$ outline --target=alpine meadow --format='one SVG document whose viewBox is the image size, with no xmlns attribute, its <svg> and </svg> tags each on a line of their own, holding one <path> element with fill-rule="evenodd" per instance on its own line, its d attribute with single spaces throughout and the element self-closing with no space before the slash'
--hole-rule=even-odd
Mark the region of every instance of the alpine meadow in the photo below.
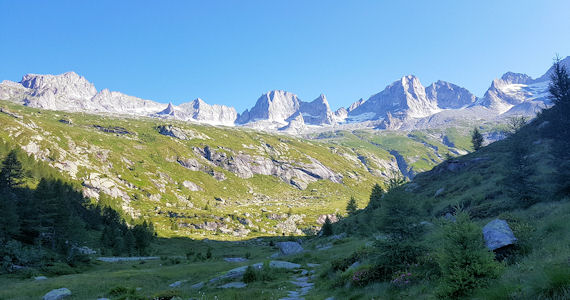
<svg viewBox="0 0 570 300">
<path fill-rule="evenodd" d="M 6 32 L 0 38 L 5 65 L 0 90 L 0 299 L 96 299 L 100 300 L 233 299 L 570 299 L 570 58 L 552 54 L 555 49 L 570 50 L 559 34 L 570 25 L 562 16 L 566 3 L 494 5 L 503 18 L 495 21 L 480 4 L 404 4 L 258 1 L 207 3 L 189 2 L 153 3 L 89 3 L 33 2 L 28 9 L 0 0 Z M 523 26 L 536 42 L 560 41 L 544 48 L 533 45 L 521 50 L 520 35 L 506 31 L 523 25 L 522 16 L 545 25 Z M 372 95 L 340 104 L 339 100 L 368 84 L 373 76 Z M 178 88 L 222 100 L 213 105 L 198 97 L 177 102 Z M 394 73 L 400 65 L 428 79 L 425 86 L 417 75 Z M 512 65 L 530 68 L 529 74 L 506 71 Z M 499 77 L 480 78 L 499 69 L 506 73 Z M 250 99 L 252 89 L 272 89 Z M 449 63 L 462 51 L 466 61 Z M 459 84 L 437 79 L 453 75 Z M 409 29 L 425 26 L 422 37 Z M 29 22 L 17 29 L 18 19 L 29 18 Z M 123 84 L 127 93 L 109 90 Z M 415 11 L 429 10 L 432 19 Z M 473 92 L 462 86 L 479 84 Z M 275 87 L 300 90 L 299 94 Z"/>
</svg>

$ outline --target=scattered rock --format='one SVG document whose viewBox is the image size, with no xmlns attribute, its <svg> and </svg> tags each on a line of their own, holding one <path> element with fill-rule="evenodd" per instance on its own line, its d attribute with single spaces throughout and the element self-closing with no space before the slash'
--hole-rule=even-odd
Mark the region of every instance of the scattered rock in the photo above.
<svg viewBox="0 0 570 300">
<path fill-rule="evenodd" d="M 103 132 L 110 133 L 125 135 L 128 134 L 133 134 L 126 129 L 122 127 L 116 126 L 103 126 L 94 124 L 93 127 Z"/>
<path fill-rule="evenodd" d="M 320 251 L 325 250 L 332 248 L 332 243 L 329 243 L 325 244 L 321 244 L 316 246 L 316 249 Z"/>
<path fill-rule="evenodd" d="M 279 248 L 281 255 L 287 255 L 296 254 L 301 252 L 304 250 L 302 246 L 299 243 L 295 242 L 279 242 L 275 245 Z"/>
<path fill-rule="evenodd" d="M 285 261 L 281 261 L 275 260 L 274 261 L 270 261 L 269 266 L 272 268 L 277 268 L 292 269 L 296 269 L 301 267 L 301 265 Z"/>
<path fill-rule="evenodd" d="M 201 187 L 194 183 L 186 180 L 186 181 L 183 182 L 183 186 L 187 188 L 188 190 L 193 191 L 202 191 L 203 189 Z"/>
<path fill-rule="evenodd" d="M 311 268 L 319 267 L 321 265 L 319 264 L 311 263 L 307 263 L 307 266 Z"/>
<path fill-rule="evenodd" d="M 455 216 L 448 212 L 448 213 L 445 214 L 444 219 L 446 219 L 448 221 L 452 222 L 456 222 L 456 220 Z"/>
<path fill-rule="evenodd" d="M 21 116 L 10 111 L 5 108 L 0 107 L 0 113 L 3 113 L 8 115 L 14 118 L 21 119 L 22 119 L 22 116 Z"/>
<path fill-rule="evenodd" d="M 517 239 L 515 237 L 513 233 L 505 220 L 495 219 L 483 227 L 483 234 L 487 248 L 491 250 L 495 250 L 515 243 Z"/>
<path fill-rule="evenodd" d="M 352 265 L 351 264 L 347 270 L 351 270 L 355 269 L 361 265 L 361 262 L 359 261 L 354 262 Z"/>
<path fill-rule="evenodd" d="M 77 251 L 82 254 L 87 255 L 92 255 L 97 253 L 96 251 L 86 246 L 81 246 L 83 247 L 74 247 L 73 249 Z"/>
<path fill-rule="evenodd" d="M 187 282 L 187 280 L 183 280 L 181 281 L 177 281 L 169 285 L 169 287 L 176 288 L 174 287 L 178 287 Z"/>
<path fill-rule="evenodd" d="M 63 299 L 72 295 L 72 293 L 69 289 L 65 288 L 58 288 L 60 289 L 55 289 L 51 291 L 44 295 L 43 300 L 56 300 Z"/>
<path fill-rule="evenodd" d="M 437 197 L 441 195 L 445 190 L 445 188 L 443 187 L 439 189 L 434 193 L 434 197 Z"/>
<path fill-rule="evenodd" d="M 209 137 L 203 134 L 194 131 L 189 129 L 184 129 L 180 128 L 170 125 L 161 125 L 157 127 L 158 133 L 164 135 L 169 136 L 182 140 L 201 139 L 205 140 L 210 138 Z"/>
<path fill-rule="evenodd" d="M 344 238 L 347 237 L 347 233 L 345 232 L 338 234 L 329 236 L 328 239 L 331 240 L 339 240 Z"/>
<path fill-rule="evenodd" d="M 328 217 L 331 222 L 331 223 L 335 223 L 339 220 L 338 219 L 336 215 L 337 214 L 325 214 L 319 216 L 316 221 L 317 224 L 322 225 L 324 224 L 327 217 Z"/>
<path fill-rule="evenodd" d="M 200 289 L 204 286 L 204 282 L 200 282 L 198 283 L 197 283 L 191 286 L 192 289 Z"/>
<path fill-rule="evenodd" d="M 225 260 L 223 261 L 230 262 L 246 262 L 247 260 L 246 258 L 240 257 L 228 257 L 223 259 Z"/>
<path fill-rule="evenodd" d="M 114 262 L 131 261 L 150 260 L 157 260 L 161 258 L 159 257 L 98 257 L 97 259 L 98 261 L 109 262 Z"/>
<path fill-rule="evenodd" d="M 222 288 L 244 288 L 248 285 L 242 282 L 231 282 L 226 284 L 225 284 L 219 287 Z"/>
</svg>

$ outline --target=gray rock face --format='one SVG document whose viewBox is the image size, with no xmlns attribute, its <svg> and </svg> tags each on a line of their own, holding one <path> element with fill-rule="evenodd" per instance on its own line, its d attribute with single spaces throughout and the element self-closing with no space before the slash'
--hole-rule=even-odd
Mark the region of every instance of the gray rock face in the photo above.
<svg viewBox="0 0 570 300">
<path fill-rule="evenodd" d="M 476 97 L 470 92 L 466 89 L 450 83 L 443 81 L 437 81 L 425 89 L 426 95 L 431 101 L 435 101 L 440 108 L 445 109 L 457 109 L 472 104 L 476 101 Z"/>
<path fill-rule="evenodd" d="M 285 182 L 293 185 L 301 189 L 305 189 L 309 183 L 323 179 L 338 183 L 342 183 L 342 175 L 335 173 L 327 167 L 314 158 L 308 157 L 311 163 L 290 162 L 273 160 L 260 156 L 256 156 L 240 153 L 235 153 L 229 149 L 217 150 L 207 146 L 203 148 L 193 147 L 195 153 L 204 158 L 210 163 L 233 173 L 242 178 L 251 178 L 254 174 L 277 176 Z M 190 160 L 185 160 L 183 163 L 199 171 L 199 168 L 195 162 Z"/>
<path fill-rule="evenodd" d="M 243 124 L 260 120 L 267 120 L 282 123 L 300 109 L 300 101 L 296 94 L 280 90 L 275 90 L 262 95 L 257 101 L 255 105 L 251 110 L 247 110 L 238 116 L 237 123 L 239 124 Z"/>
<path fill-rule="evenodd" d="M 531 77 L 529 75 L 520 73 L 508 72 L 504 74 L 501 78 L 504 82 L 512 84 L 527 84 L 533 81 Z"/>
<path fill-rule="evenodd" d="M 335 120 L 334 114 L 331 110 L 325 95 L 321 94 L 320 96 L 311 102 L 300 102 L 300 111 L 306 123 L 313 125 L 333 124 Z"/>
<path fill-rule="evenodd" d="M 353 103 L 348 107 L 347 112 L 350 112 L 354 110 L 363 104 L 366 100 L 365 100 L 362 98 L 357 101 Z"/>
<path fill-rule="evenodd" d="M 158 132 L 163 135 L 169 136 L 182 140 L 201 139 L 205 140 L 210 138 L 209 137 L 203 134 L 193 131 L 195 130 L 185 129 L 179 128 L 172 125 L 161 125 L 157 127 Z"/>
<path fill-rule="evenodd" d="M 183 115 L 187 115 L 189 119 L 185 120 L 193 120 L 215 125 L 228 125 L 230 126 L 234 124 L 237 118 L 237 113 L 235 108 L 217 104 L 211 105 L 208 104 L 201 99 L 197 98 L 191 102 L 178 105 Z"/>
<path fill-rule="evenodd" d="M 499 219 L 495 219 L 483 227 L 483 234 L 487 248 L 490 250 L 495 250 L 516 243 L 517 240 L 511 230 L 506 221 Z"/>
<path fill-rule="evenodd" d="M 282 131 L 292 135 L 298 134 L 303 132 L 308 128 L 305 124 L 303 115 L 300 113 L 295 113 L 297 114 L 290 118 L 289 122 L 286 126 L 279 128 L 279 131 Z"/>
<path fill-rule="evenodd" d="M 191 191 L 202 191 L 203 189 L 201 187 L 194 183 L 186 180 L 186 181 L 183 182 L 183 186 L 190 190 Z"/>
<path fill-rule="evenodd" d="M 72 293 L 69 289 L 65 288 L 58 288 L 60 289 L 55 289 L 51 291 L 44 295 L 43 300 L 56 300 L 63 299 L 72 295 Z"/>
<path fill-rule="evenodd" d="M 287 255 L 296 254 L 301 252 L 304 250 L 302 246 L 299 243 L 295 242 L 279 242 L 275 245 L 279 248 L 281 256 L 282 255 Z"/>
<path fill-rule="evenodd" d="M 299 123 L 298 115 L 301 115 L 305 123 L 313 125 L 326 125 L 335 123 L 335 115 L 331 110 L 325 95 L 321 95 L 316 99 L 310 102 L 304 102 L 299 99 L 297 95 L 286 91 L 276 90 L 262 95 L 257 101 L 255 105 L 251 110 L 247 110 L 238 116 L 236 123 L 241 124 L 262 121 L 267 121 L 282 124 L 290 123 L 294 118 Z"/>
<path fill-rule="evenodd" d="M 425 89 L 417 77 L 410 75 L 404 77 L 388 86 L 381 92 L 370 97 L 367 101 L 363 103 L 355 109 L 349 112 L 347 120 L 350 122 L 359 122 L 369 120 L 388 119 L 388 112 L 390 116 L 400 119 L 425 117 L 433 114 L 439 110 L 436 100 L 428 98 L 426 95 Z"/>
</svg>

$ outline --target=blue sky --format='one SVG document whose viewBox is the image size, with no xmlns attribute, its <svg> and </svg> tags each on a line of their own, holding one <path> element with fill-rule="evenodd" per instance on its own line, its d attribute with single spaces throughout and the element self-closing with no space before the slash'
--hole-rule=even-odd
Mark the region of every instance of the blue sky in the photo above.
<svg viewBox="0 0 570 300">
<path fill-rule="evenodd" d="M 207 102 L 235 106 L 239 112 L 253 105 L 262 93 L 275 89 L 283 89 L 297 94 L 303 101 L 311 101 L 323 92 L 334 109 L 378 92 L 403 75 L 416 74 L 425 86 L 439 79 L 458 84 L 481 96 L 493 80 L 507 71 L 523 72 L 535 77 L 545 72 L 557 52 L 564 57 L 570 54 L 570 1 L 293 1 L 31 1 L 0 0 L 0 79 L 19 81 L 25 73 L 46 73 L 57 74 L 72 70 L 84 76 L 99 89 L 107 88 L 147 99 L 178 104 L 199 97 Z"/>
</svg>

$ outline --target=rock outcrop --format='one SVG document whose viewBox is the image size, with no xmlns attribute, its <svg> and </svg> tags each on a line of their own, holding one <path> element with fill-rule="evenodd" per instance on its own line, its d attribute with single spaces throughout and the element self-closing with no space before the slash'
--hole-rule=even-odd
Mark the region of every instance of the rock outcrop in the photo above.
<svg viewBox="0 0 570 300">
<path fill-rule="evenodd" d="M 508 225 L 506 221 L 499 219 L 495 219 L 483 227 L 483 234 L 487 248 L 490 250 L 495 250 L 507 246 L 514 244 L 517 240 L 514 235 L 512 231 Z"/>
<path fill-rule="evenodd" d="M 58 300 L 66 298 L 71 296 L 73 294 L 72 293 L 69 289 L 65 288 L 58 288 L 60 289 L 56 289 L 52 290 L 43 296 L 45 297 L 41 298 L 44 300 Z"/>
<path fill-rule="evenodd" d="M 229 149 L 219 150 L 207 146 L 203 148 L 194 147 L 194 152 L 213 165 L 220 167 L 242 178 L 250 178 L 257 174 L 275 176 L 281 179 L 285 182 L 293 185 L 301 189 L 305 189 L 309 183 L 323 179 L 338 183 L 342 183 L 342 175 L 334 172 L 314 158 L 308 157 L 310 163 L 280 161 L 261 156 L 257 156 L 240 153 L 235 153 Z M 178 162 L 193 170 L 203 170 L 198 162 L 193 160 L 186 160 Z"/>
<path fill-rule="evenodd" d="M 302 246 L 299 243 L 295 242 L 279 242 L 275 244 L 276 246 L 279 250 L 281 255 L 290 255 L 300 253 L 304 250 Z"/>
</svg>

